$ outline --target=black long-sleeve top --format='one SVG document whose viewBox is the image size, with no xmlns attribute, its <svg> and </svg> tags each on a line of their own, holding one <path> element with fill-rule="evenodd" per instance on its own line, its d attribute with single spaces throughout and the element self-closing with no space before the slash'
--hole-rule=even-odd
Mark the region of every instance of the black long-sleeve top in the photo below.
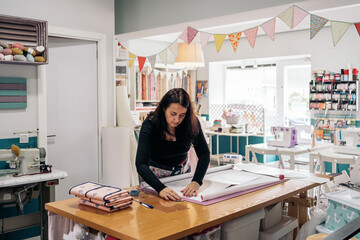
<svg viewBox="0 0 360 240">
<path fill-rule="evenodd" d="M 161 140 L 160 134 L 156 129 L 149 117 L 143 122 L 140 132 L 136 160 L 137 173 L 153 188 L 158 192 L 159 192 L 166 187 L 154 174 L 149 167 L 149 160 L 165 166 L 175 167 L 181 164 L 186 158 L 190 147 L 183 144 L 177 141 L 171 141 Z M 198 120 L 199 128 L 199 132 L 193 145 L 198 158 L 198 161 L 195 173 L 192 180 L 202 185 L 202 182 L 210 161 L 210 152 L 202 131 Z"/>
</svg>

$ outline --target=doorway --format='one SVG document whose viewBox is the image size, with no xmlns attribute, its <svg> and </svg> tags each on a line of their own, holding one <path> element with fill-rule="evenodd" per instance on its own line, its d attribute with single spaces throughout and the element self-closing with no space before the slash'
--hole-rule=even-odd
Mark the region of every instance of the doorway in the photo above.
<svg viewBox="0 0 360 240">
<path fill-rule="evenodd" d="M 68 173 L 68 177 L 62 180 L 59 185 L 55 187 L 55 201 L 70 198 L 68 191 L 74 185 L 87 181 L 98 181 L 98 158 L 99 154 L 98 143 L 99 139 L 98 132 L 98 84 L 97 61 L 97 43 L 93 41 L 89 41 L 54 37 L 50 37 L 48 42 L 50 63 L 47 67 L 47 123 L 48 127 L 47 131 L 49 136 L 54 136 L 48 138 L 47 156 L 48 164 L 52 164 L 54 168 L 66 171 Z"/>
</svg>

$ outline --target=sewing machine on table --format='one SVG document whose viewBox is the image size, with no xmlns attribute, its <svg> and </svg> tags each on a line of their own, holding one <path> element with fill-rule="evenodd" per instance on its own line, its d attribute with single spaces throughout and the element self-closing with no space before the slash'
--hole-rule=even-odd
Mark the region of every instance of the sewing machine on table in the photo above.
<svg viewBox="0 0 360 240">
<path fill-rule="evenodd" d="M 359 155 L 360 153 L 360 128 L 347 128 L 349 129 L 337 130 L 335 134 L 335 138 L 334 143 L 335 141 L 334 151 L 338 153 L 348 154 Z"/>
<path fill-rule="evenodd" d="M 16 207 L 19 213 L 24 213 L 24 206 L 28 203 L 30 199 L 35 199 L 39 198 L 40 211 L 11 217 L 3 218 L 0 215 L 0 234 L 7 233 L 34 226 L 41 225 L 41 239 L 47 239 L 47 215 L 44 209 L 45 203 L 53 201 L 54 191 L 54 185 L 58 185 L 60 179 L 67 177 L 67 173 L 63 171 L 52 169 L 50 165 L 46 165 L 45 161 L 46 153 L 45 148 L 28 148 L 20 149 L 17 147 L 18 152 L 11 149 L 0 149 L 0 163 L 4 161 L 9 164 L 0 164 L 0 204 L 2 204 L 2 208 L 11 207 Z"/>
<path fill-rule="evenodd" d="M 285 147 L 294 147 L 297 143 L 297 131 L 295 127 L 271 127 L 271 132 L 274 136 L 276 138 L 272 140 L 268 140 L 267 144 L 270 146 Z"/>
</svg>

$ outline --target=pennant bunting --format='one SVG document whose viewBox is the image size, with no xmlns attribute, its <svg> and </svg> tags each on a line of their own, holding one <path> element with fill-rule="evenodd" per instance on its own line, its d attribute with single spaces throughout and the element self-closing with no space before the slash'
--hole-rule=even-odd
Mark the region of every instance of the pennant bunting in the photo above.
<svg viewBox="0 0 360 240">
<path fill-rule="evenodd" d="M 309 13 L 301 9 L 296 6 L 294 6 L 293 11 L 293 27 L 296 27 Z"/>
<path fill-rule="evenodd" d="M 133 54 L 129 52 L 129 67 L 130 69 L 133 64 L 135 59 L 136 59 L 136 55 Z"/>
<path fill-rule="evenodd" d="M 274 18 L 270 20 L 261 25 L 261 26 L 264 31 L 270 38 L 271 39 L 274 41 L 275 35 L 275 26 L 276 18 Z"/>
<path fill-rule="evenodd" d="M 187 27 L 180 36 L 179 38 L 183 40 L 184 42 L 188 44 L 192 42 L 193 38 L 194 39 L 198 32 L 199 31 L 195 29 L 190 27 Z"/>
<path fill-rule="evenodd" d="M 238 33 L 231 34 L 227 35 L 229 36 L 229 39 L 234 50 L 234 52 L 236 52 L 238 47 L 239 41 L 242 33 L 240 32 Z"/>
<path fill-rule="evenodd" d="M 310 32 L 310 39 L 314 38 L 316 35 L 323 27 L 328 21 L 328 20 L 319 16 L 311 14 Z"/>
<path fill-rule="evenodd" d="M 254 48 L 257 34 L 258 28 L 259 27 L 255 27 L 250 29 L 249 29 L 245 31 L 244 30 L 244 35 L 245 33 L 247 40 L 248 38 L 249 44 L 250 44 L 252 48 Z"/>
<path fill-rule="evenodd" d="M 360 37 L 360 23 L 356 23 L 354 24 L 358 32 L 358 33 Z"/>
<path fill-rule="evenodd" d="M 211 35 L 211 34 L 203 32 L 200 32 L 200 36 L 201 46 L 202 50 L 203 50 L 207 43 Z"/>
<path fill-rule="evenodd" d="M 151 55 L 153 56 L 149 56 L 148 59 L 149 62 L 151 66 L 152 71 L 154 71 L 155 68 L 156 58 L 157 55 Z"/>
<path fill-rule="evenodd" d="M 163 51 L 158 54 L 160 58 L 160 59 L 166 66 L 167 62 L 167 49 L 164 49 Z"/>
<path fill-rule="evenodd" d="M 170 52 L 176 57 L 178 56 L 178 42 L 176 41 L 172 43 L 169 47 Z"/>
<path fill-rule="evenodd" d="M 224 40 L 226 36 L 225 34 L 214 34 L 213 36 L 214 38 L 216 47 L 217 53 L 219 52 L 223 44 Z"/>
<path fill-rule="evenodd" d="M 174 64 L 175 63 L 175 59 L 176 59 L 175 55 L 171 53 L 173 52 L 169 51 L 168 50 L 167 59 L 167 63 L 170 64 Z"/>
<path fill-rule="evenodd" d="M 331 25 L 332 34 L 333 42 L 334 46 L 335 46 L 345 33 L 348 29 L 350 27 L 351 23 L 342 22 L 334 21 L 330 21 Z"/>
<path fill-rule="evenodd" d="M 284 11 L 279 15 L 278 14 L 278 18 L 279 18 L 292 29 L 293 27 L 293 16 L 294 10 L 293 12 L 294 6 L 292 6 L 290 7 Z"/>
<path fill-rule="evenodd" d="M 142 57 L 139 56 L 137 57 L 138 59 L 139 68 L 140 72 L 141 72 L 143 68 L 144 64 L 146 60 L 146 57 Z"/>
</svg>

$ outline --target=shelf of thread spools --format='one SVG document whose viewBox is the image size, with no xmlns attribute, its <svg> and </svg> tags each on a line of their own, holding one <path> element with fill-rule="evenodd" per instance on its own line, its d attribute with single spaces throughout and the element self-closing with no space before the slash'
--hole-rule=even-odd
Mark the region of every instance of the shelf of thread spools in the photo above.
<svg viewBox="0 0 360 240">
<path fill-rule="evenodd" d="M 48 64 L 48 53 L 47 44 L 48 38 L 47 21 L 23 18 L 4 15 L 0 15 L 0 64 L 12 64 L 35 65 Z"/>
<path fill-rule="evenodd" d="M 341 72 L 336 73 L 322 70 L 320 71 L 313 71 L 313 79 L 309 84 L 310 88 L 309 107 L 310 109 L 321 110 L 330 110 L 353 111 L 358 111 L 358 103 L 357 99 L 358 91 L 358 72 L 356 68 L 351 69 L 341 69 Z M 349 75 L 349 72 L 353 74 Z"/>
</svg>

